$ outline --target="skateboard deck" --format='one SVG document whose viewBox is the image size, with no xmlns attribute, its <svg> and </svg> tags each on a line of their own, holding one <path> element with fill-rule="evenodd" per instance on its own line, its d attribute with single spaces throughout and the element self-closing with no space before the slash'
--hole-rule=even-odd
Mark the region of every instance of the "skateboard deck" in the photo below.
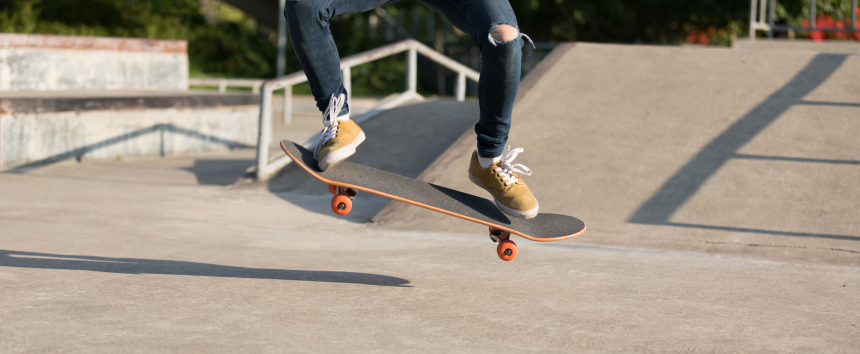
<svg viewBox="0 0 860 354">
<path fill-rule="evenodd" d="M 314 156 L 314 152 L 292 141 L 282 139 L 281 146 L 285 152 L 298 166 L 317 179 L 330 185 L 330 190 L 336 194 L 332 202 L 332 210 L 341 215 L 345 203 L 351 209 L 351 200 L 358 191 L 362 191 L 418 206 L 488 226 L 491 232 L 491 238 L 503 245 L 502 241 L 512 243 L 508 238 L 508 232 L 533 241 L 545 242 L 561 240 L 574 237 L 583 233 L 586 228 L 584 221 L 571 216 L 547 213 L 540 213 L 532 219 L 525 219 L 510 217 L 500 211 L 493 201 L 470 194 L 362 165 L 344 161 L 325 171 L 320 171 Z M 499 255 L 502 259 L 509 260 L 503 257 L 501 248 Z M 514 244 L 513 256 L 517 255 Z M 337 208 L 339 204 L 341 212 Z"/>
</svg>

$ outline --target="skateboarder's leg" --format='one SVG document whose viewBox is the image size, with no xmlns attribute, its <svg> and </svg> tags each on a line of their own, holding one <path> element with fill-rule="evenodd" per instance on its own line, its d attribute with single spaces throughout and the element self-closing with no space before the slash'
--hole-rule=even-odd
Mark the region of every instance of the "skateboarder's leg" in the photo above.
<svg viewBox="0 0 860 354">
<path fill-rule="evenodd" d="M 329 28 L 329 20 L 336 15 L 362 12 L 371 10 L 377 7 L 398 1 L 396 0 L 286 0 L 284 14 L 287 21 L 290 39 L 295 50 L 298 60 L 307 76 L 309 84 L 320 111 L 324 111 L 328 106 L 330 98 L 342 94 L 346 97 L 348 94 L 344 87 L 339 63 L 340 59 L 335 42 Z M 344 104 L 341 110 L 342 115 L 348 114 L 349 110 L 348 104 Z"/>
<path fill-rule="evenodd" d="M 457 28 L 469 34 L 482 53 L 482 64 L 478 91 L 480 111 L 479 120 L 475 127 L 478 143 L 479 156 L 486 158 L 498 157 L 502 155 L 507 140 L 511 122 L 511 116 L 520 80 L 522 48 L 524 42 L 518 30 L 516 17 L 508 1 L 488 0 L 466 0 L 454 2 L 443 0 L 419 0 L 445 15 Z"/>
<path fill-rule="evenodd" d="M 344 87 L 337 48 L 329 28 L 329 19 L 336 15 L 363 12 L 398 0 L 285 0 L 285 11 L 290 37 L 300 63 L 306 75 L 318 107 L 323 113 L 323 122 L 325 127 L 316 146 L 315 155 L 320 169 L 324 171 L 354 154 L 357 146 L 365 140 L 364 132 L 349 118 L 349 108 L 347 102 L 347 93 Z"/>
<path fill-rule="evenodd" d="M 507 214 L 518 217 L 531 218 L 537 215 L 539 207 L 536 199 L 517 173 L 531 175 L 531 170 L 520 164 L 513 164 L 513 160 L 522 149 L 515 149 L 502 159 L 511 123 L 511 116 L 520 80 L 522 47 L 524 43 L 513 11 L 508 1 L 488 0 L 465 0 L 454 2 L 443 0 L 419 0 L 444 14 L 459 29 L 469 34 L 482 53 L 482 66 L 479 87 L 480 118 L 475 127 L 478 147 L 470 162 L 469 175 L 472 181 L 492 194 L 498 207 Z"/>
</svg>

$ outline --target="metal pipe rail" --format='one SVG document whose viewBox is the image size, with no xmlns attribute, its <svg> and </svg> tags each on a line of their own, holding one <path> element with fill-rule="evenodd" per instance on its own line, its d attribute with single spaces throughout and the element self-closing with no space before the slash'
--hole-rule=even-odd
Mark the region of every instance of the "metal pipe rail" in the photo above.
<svg viewBox="0 0 860 354">
<path fill-rule="evenodd" d="M 264 82 L 266 80 L 258 79 L 209 79 L 193 78 L 188 80 L 189 86 L 218 87 L 218 93 L 225 93 L 228 87 L 242 87 L 251 88 L 253 93 L 256 94 L 260 92 L 260 87 Z"/>
<path fill-rule="evenodd" d="M 347 92 L 351 92 L 351 68 L 366 63 L 396 54 L 407 52 L 406 90 L 397 97 L 382 103 L 361 117 L 355 117 L 356 121 L 367 119 L 383 110 L 393 107 L 411 99 L 422 98 L 417 92 L 417 54 L 421 54 L 441 65 L 458 73 L 458 77 L 456 89 L 456 100 L 461 101 L 465 100 L 466 86 L 466 79 L 478 82 L 480 77 L 478 72 L 436 51 L 414 39 L 407 39 L 381 47 L 344 58 L 340 61 L 344 86 Z M 302 71 L 266 81 L 261 85 L 261 97 L 257 153 L 255 171 L 254 175 L 257 180 L 267 180 L 292 161 L 285 155 L 269 162 L 269 145 L 271 141 L 272 111 L 272 96 L 274 91 L 282 89 L 285 91 L 283 105 L 283 121 L 287 124 L 291 123 L 292 93 L 293 86 L 307 81 L 306 74 Z"/>
<path fill-rule="evenodd" d="M 750 23 L 750 39 L 755 40 L 755 35 L 757 30 L 768 31 L 768 38 L 773 38 L 776 31 L 780 31 L 784 32 L 789 30 L 802 31 L 845 32 L 854 32 L 858 30 L 857 23 L 857 16 L 854 12 L 857 5 L 857 0 L 851 0 L 851 24 L 850 28 L 837 28 L 833 27 L 819 28 L 815 25 L 817 8 L 816 5 L 816 0 L 811 0 L 809 27 L 782 25 L 775 24 L 775 0 L 751 0 Z"/>
</svg>

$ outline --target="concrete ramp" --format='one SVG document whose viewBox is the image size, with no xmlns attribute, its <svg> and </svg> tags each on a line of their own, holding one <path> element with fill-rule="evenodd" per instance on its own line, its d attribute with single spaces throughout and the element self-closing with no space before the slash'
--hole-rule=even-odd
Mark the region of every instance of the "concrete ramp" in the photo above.
<svg viewBox="0 0 860 354">
<path fill-rule="evenodd" d="M 796 39 L 792 40 L 786 39 L 760 39 L 756 40 L 744 39 L 740 39 L 733 47 L 734 49 L 745 50 L 770 51 L 807 51 L 821 53 L 860 54 L 860 43 L 852 41 L 816 41 L 805 39 Z"/>
<path fill-rule="evenodd" d="M 527 148 L 518 161 L 536 170 L 527 180 L 541 199 L 543 211 L 574 214 L 589 223 L 585 235 L 549 244 L 522 240 L 516 261 L 500 262 L 483 226 L 417 208 L 407 209 L 387 224 L 365 224 L 376 201 L 363 194 L 347 219 L 331 214 L 325 185 L 286 178 L 308 176 L 288 169 L 270 184 L 229 185 L 254 160 L 254 149 L 240 149 L 179 157 L 68 161 L 0 175 L 0 352 L 152 352 L 227 351 L 374 352 L 856 352 L 859 347 L 860 279 L 858 235 L 858 56 L 799 53 L 789 57 L 756 51 L 581 45 L 559 54 L 539 80 L 527 79 L 516 114 L 511 144 Z M 447 156 L 477 116 L 477 104 L 437 101 L 398 107 L 362 125 L 370 137 L 353 161 L 416 177 Z M 480 194 L 465 178 L 469 148 L 452 156 L 436 183 Z M 320 120 L 310 108 L 306 121 L 283 127 L 296 135 Z M 638 247 L 591 246 L 585 243 Z"/>
<path fill-rule="evenodd" d="M 516 162 L 533 168 L 535 174 L 525 179 L 540 201 L 541 211 L 574 215 L 588 223 L 589 230 L 573 242 L 748 254 L 778 259 L 813 260 L 859 265 L 860 241 L 860 132 L 860 55 L 805 52 L 743 51 L 727 49 L 575 44 L 518 101 L 509 145 L 526 148 Z M 483 233 L 483 227 L 413 207 L 384 227 Z M 464 152 L 435 183 L 476 194 L 485 194 L 466 178 L 469 152 Z"/>
</svg>

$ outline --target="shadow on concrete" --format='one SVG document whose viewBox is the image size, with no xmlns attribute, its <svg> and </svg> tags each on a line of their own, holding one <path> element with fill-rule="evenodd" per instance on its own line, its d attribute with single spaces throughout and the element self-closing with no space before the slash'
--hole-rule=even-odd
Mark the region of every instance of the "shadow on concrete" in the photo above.
<svg viewBox="0 0 860 354">
<path fill-rule="evenodd" d="M 845 107 L 860 108 L 860 103 L 851 103 L 837 102 L 815 101 L 802 101 L 798 103 L 798 105 L 819 106 L 824 106 Z"/>
<path fill-rule="evenodd" d="M 738 154 L 738 151 L 793 106 L 807 104 L 825 104 L 820 102 L 803 101 L 803 98 L 822 84 L 840 68 L 850 55 L 842 54 L 818 54 L 791 80 L 710 142 L 660 188 L 653 196 L 637 209 L 629 219 L 630 223 L 659 225 L 788 236 L 825 238 L 860 241 L 860 237 L 839 235 L 789 232 L 768 230 L 682 223 L 675 223 L 670 220 L 674 213 L 696 193 L 703 184 L 731 159 L 738 158 L 768 160 L 779 160 L 783 159 L 800 162 L 856 164 L 856 161 L 843 161 L 813 160 L 764 156 L 751 156 Z M 826 103 L 826 105 L 855 106 L 848 103 Z"/>
<path fill-rule="evenodd" d="M 437 100 L 412 104 L 395 108 L 385 112 L 362 124 L 361 128 L 368 138 L 348 161 L 408 177 L 415 178 L 422 172 L 467 130 L 472 129 L 477 120 L 479 112 L 477 101 L 460 102 L 448 100 Z M 330 198 L 328 187 L 295 165 L 289 165 L 269 182 L 268 190 L 284 199 L 311 212 L 331 214 L 328 202 Z M 387 204 L 387 198 L 385 202 L 374 202 L 367 206 L 375 210 L 362 210 L 362 215 L 367 215 L 366 222 Z M 326 199 L 297 197 L 297 194 L 306 195 L 329 195 Z M 360 194 L 357 198 L 385 198 Z M 468 166 L 462 166 L 465 175 Z M 278 137 L 274 137 L 274 141 L 279 141 Z"/>
<path fill-rule="evenodd" d="M 0 250 L 0 267 L 14 267 L 23 268 L 77 270 L 127 274 L 148 274 L 198 276 L 255 279 L 287 280 L 370 285 L 381 286 L 407 287 L 410 281 L 400 278 L 382 275 L 350 272 L 264 269 L 239 267 L 181 261 L 160 260 L 69 255 Z"/>
<path fill-rule="evenodd" d="M 36 167 L 24 168 L 0 172 L 1 173 L 24 174 L 29 177 L 40 178 L 124 184 L 147 185 L 166 185 L 185 186 L 190 184 L 186 182 L 175 182 L 176 177 L 168 172 L 173 171 L 187 171 L 194 174 L 197 185 L 205 185 L 228 186 L 234 184 L 236 180 L 245 175 L 248 166 L 254 163 L 254 159 L 195 159 L 192 166 L 186 167 L 115 163 L 113 162 L 99 163 L 90 166 L 106 167 L 110 173 L 99 173 L 93 172 L 82 175 L 78 175 L 55 170 L 47 173 L 41 171 L 37 173 L 25 173 L 34 169 Z M 119 170 L 131 170 L 127 172 L 119 172 Z M 146 172 L 151 170 L 156 173 Z M 166 173 L 157 173 L 162 171 Z"/>
<path fill-rule="evenodd" d="M 469 216 L 476 216 L 480 215 L 501 225 L 512 225 L 511 219 L 507 215 L 503 213 L 495 203 L 487 199 L 459 191 L 449 188 L 431 184 L 430 186 L 445 195 L 472 210 L 477 214 Z M 465 215 L 469 215 L 467 212 Z"/>
<path fill-rule="evenodd" d="M 197 179 L 197 183 L 201 185 L 216 185 L 225 186 L 234 184 L 241 177 L 245 175 L 248 167 L 255 164 L 255 160 L 251 159 L 197 159 L 191 167 L 183 169 L 193 173 Z"/>
<path fill-rule="evenodd" d="M 33 168 L 73 158 L 81 160 L 85 154 L 98 149 L 117 144 L 149 134 L 161 134 L 159 155 L 164 156 L 166 151 L 164 134 L 178 134 L 208 142 L 225 146 L 231 148 L 253 148 L 253 146 L 238 142 L 209 135 L 179 127 L 172 124 L 158 124 L 153 126 L 128 133 L 75 149 L 16 167 L 6 171 L 10 173 L 23 173 Z"/>
<path fill-rule="evenodd" d="M 823 159 L 798 158 L 778 156 L 765 156 L 759 155 L 739 154 L 735 154 L 732 158 L 738 159 L 759 160 L 780 161 L 793 162 L 816 163 L 846 165 L 860 165 L 860 161 L 854 160 L 845 160 Z"/>
</svg>

